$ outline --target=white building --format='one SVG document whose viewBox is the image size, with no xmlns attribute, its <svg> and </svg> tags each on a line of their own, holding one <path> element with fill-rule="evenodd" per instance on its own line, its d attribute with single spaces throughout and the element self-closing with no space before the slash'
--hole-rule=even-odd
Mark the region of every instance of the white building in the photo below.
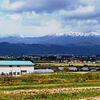
<svg viewBox="0 0 100 100">
<path fill-rule="evenodd" d="M 71 67 L 70 65 L 69 70 L 70 71 L 77 71 L 77 68 L 75 67 Z"/>
<path fill-rule="evenodd" d="M 29 73 L 34 73 L 34 64 L 30 61 L 0 61 L 0 75 L 4 75 L 4 74 L 8 75 L 15 76 L 23 75 Z"/>
<path fill-rule="evenodd" d="M 37 69 L 36 71 L 35 69 L 35 73 L 53 73 L 55 71 L 51 69 Z"/>
<path fill-rule="evenodd" d="M 89 71 L 89 68 L 88 67 L 84 67 L 80 69 L 83 71 Z"/>
</svg>

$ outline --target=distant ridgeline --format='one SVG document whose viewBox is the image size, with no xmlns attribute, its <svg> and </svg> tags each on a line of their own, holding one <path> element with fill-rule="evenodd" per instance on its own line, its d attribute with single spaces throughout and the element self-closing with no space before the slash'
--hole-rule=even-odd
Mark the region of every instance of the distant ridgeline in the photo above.
<svg viewBox="0 0 100 100">
<path fill-rule="evenodd" d="M 0 44 L 0 55 L 4 55 L 2 56 L 9 55 L 23 55 L 38 54 L 74 54 L 87 55 L 100 54 L 100 45 L 81 45 L 69 44 L 63 45 L 47 44 L 31 44 L 15 43 L 9 43 L 3 42 L 1 43 Z"/>
<path fill-rule="evenodd" d="M 33 44 L 47 44 L 62 45 L 70 45 L 68 44 L 72 45 L 70 44 L 77 45 L 100 45 L 100 36 L 95 35 L 81 36 L 66 35 L 57 36 L 55 35 L 50 35 L 52 36 L 48 36 L 36 37 L 1 37 L 0 40 L 0 44 L 1 42 L 14 43 L 18 43 Z"/>
<path fill-rule="evenodd" d="M 40 54 L 74 54 L 85 55 L 89 55 L 100 54 L 100 36 L 94 35 L 82 35 L 84 36 L 78 35 L 59 35 L 61 36 L 53 35 L 49 35 L 51 36 L 35 37 L 1 37 L 0 40 L 0 55 L 23 55 Z"/>
</svg>

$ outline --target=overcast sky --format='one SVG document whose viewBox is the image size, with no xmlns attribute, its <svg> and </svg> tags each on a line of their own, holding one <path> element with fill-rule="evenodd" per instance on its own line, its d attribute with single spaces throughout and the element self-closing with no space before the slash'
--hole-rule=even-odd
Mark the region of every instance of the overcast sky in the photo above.
<svg viewBox="0 0 100 100">
<path fill-rule="evenodd" d="M 0 36 L 41 36 L 45 35 L 65 33 L 68 34 L 72 32 L 87 33 L 85 34 L 92 33 L 99 34 L 100 32 L 100 0 L 0 0 Z"/>
</svg>

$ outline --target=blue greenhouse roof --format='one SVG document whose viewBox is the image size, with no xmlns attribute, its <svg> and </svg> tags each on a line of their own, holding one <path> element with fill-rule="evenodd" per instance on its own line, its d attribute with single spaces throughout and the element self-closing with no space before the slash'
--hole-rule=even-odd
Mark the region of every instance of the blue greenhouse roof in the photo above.
<svg viewBox="0 0 100 100">
<path fill-rule="evenodd" d="M 10 65 L 26 65 L 24 66 L 28 65 L 31 66 L 35 64 L 30 61 L 0 61 L 0 66 L 3 65 L 3 66 Z"/>
</svg>

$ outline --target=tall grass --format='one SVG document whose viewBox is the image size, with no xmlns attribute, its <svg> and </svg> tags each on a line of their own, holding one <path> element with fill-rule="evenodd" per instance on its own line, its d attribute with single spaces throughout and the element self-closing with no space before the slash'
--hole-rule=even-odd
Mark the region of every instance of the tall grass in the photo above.
<svg viewBox="0 0 100 100">
<path fill-rule="evenodd" d="M 57 84 L 63 83 L 67 83 L 80 82 L 78 83 L 82 82 L 95 81 L 99 80 L 97 81 L 100 82 L 100 72 L 89 72 L 85 74 L 70 73 L 64 72 L 57 72 L 59 73 L 45 74 L 30 74 L 18 77 L 12 77 L 6 76 L 2 77 L 1 75 L 0 80 L 0 84 L 3 85 L 19 85 L 23 84 L 21 85 L 28 84 L 55 84 L 59 83 Z"/>
</svg>

